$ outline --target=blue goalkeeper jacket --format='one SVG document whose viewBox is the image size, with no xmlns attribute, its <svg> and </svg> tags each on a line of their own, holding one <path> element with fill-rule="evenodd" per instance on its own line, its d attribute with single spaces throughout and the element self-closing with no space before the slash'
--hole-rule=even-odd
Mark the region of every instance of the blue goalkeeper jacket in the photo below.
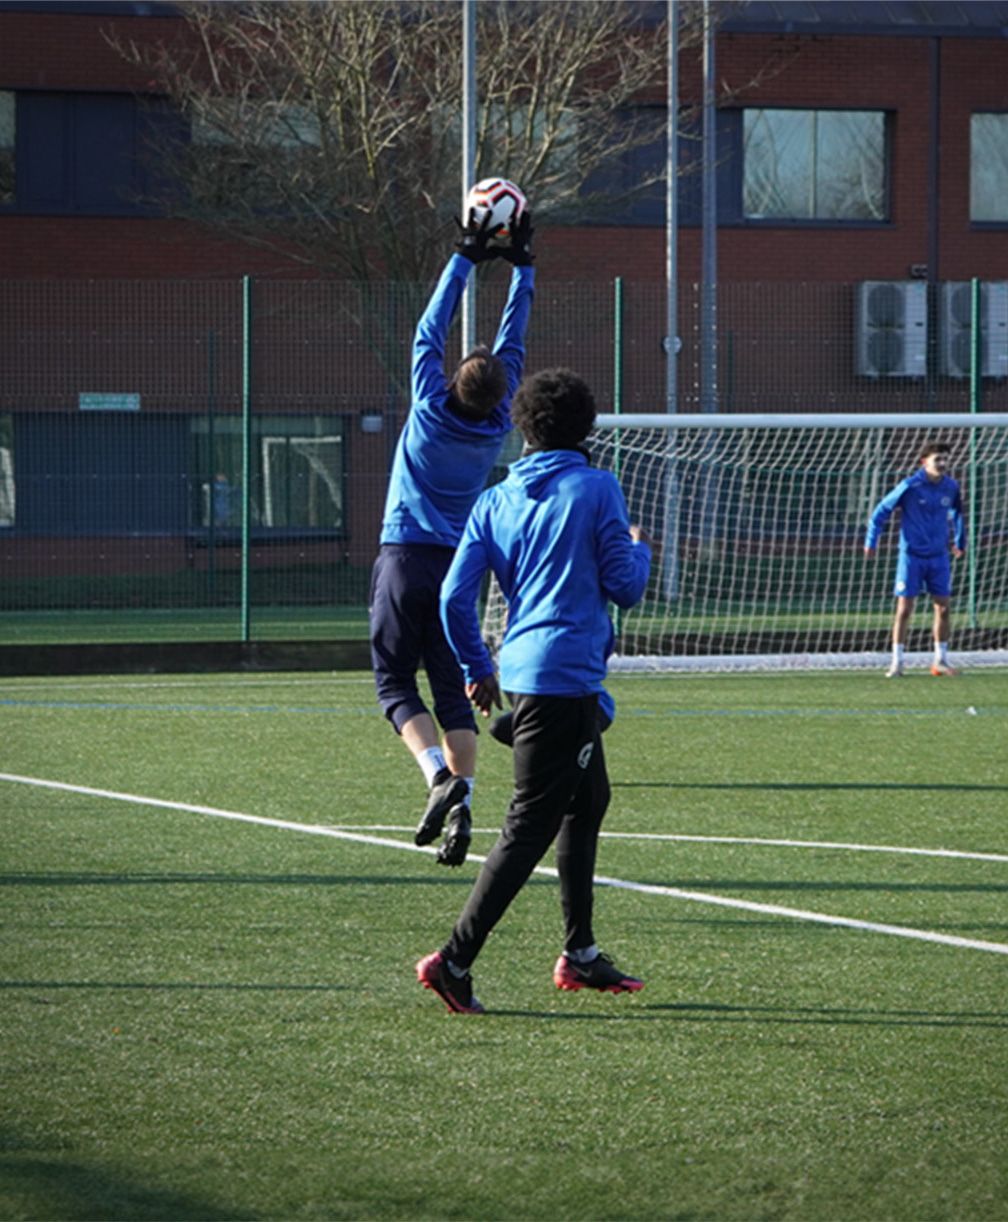
<svg viewBox="0 0 1008 1222">
<path fill-rule="evenodd" d="M 865 548 L 874 549 L 893 511 L 899 506 L 901 512 L 899 544 L 901 552 L 923 557 L 945 554 L 948 549 L 950 519 L 953 524 L 955 546 L 961 550 L 965 548 L 965 530 L 960 489 L 956 481 L 947 475 L 936 483 L 929 480 L 925 471 L 920 469 L 897 485 L 880 501 L 871 514 L 864 543 Z"/>
<path fill-rule="evenodd" d="M 495 574 L 507 602 L 507 621 L 499 656 L 500 682 L 504 691 L 517 694 L 576 696 L 600 692 L 612 646 L 612 628 L 606 604 L 609 600 L 626 609 L 638 602 L 646 586 L 651 558 L 649 545 L 631 541 L 625 500 L 613 474 L 592 468 L 581 451 L 557 450 L 528 454 L 513 464 L 506 479 L 483 493 L 477 501 L 441 590 L 441 614 L 447 637 L 470 683 L 493 673 L 493 663 L 481 636 L 476 604 L 483 577 L 489 568 Z"/>
<path fill-rule="evenodd" d="M 507 371 L 507 394 L 486 421 L 469 421 L 450 409 L 450 381 L 444 370 L 446 338 L 473 264 L 461 255 L 452 255 L 416 328 L 412 359 L 412 402 L 407 421 L 398 439 L 387 492 L 380 542 L 384 544 L 422 543 L 454 547 L 458 542 L 468 515 L 498 456 L 504 438 L 510 430 L 510 402 L 522 376 L 525 353 L 524 338 L 533 296 L 535 271 L 530 267 L 513 268 L 510 289 L 492 351 L 501 359 Z"/>
</svg>

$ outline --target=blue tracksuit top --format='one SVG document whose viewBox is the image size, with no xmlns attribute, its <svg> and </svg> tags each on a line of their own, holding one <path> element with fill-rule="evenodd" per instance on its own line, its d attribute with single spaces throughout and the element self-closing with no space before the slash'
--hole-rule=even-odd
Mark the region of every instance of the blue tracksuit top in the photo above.
<svg viewBox="0 0 1008 1222">
<path fill-rule="evenodd" d="M 961 550 L 965 547 L 965 530 L 960 489 L 956 481 L 945 474 L 938 483 L 930 481 L 922 467 L 894 487 L 878 504 L 872 512 L 867 529 L 864 546 L 873 550 L 892 512 L 898 507 L 901 511 L 899 545 L 901 552 L 924 558 L 944 554 L 948 551 L 949 519 L 953 521 L 955 546 Z"/>
<path fill-rule="evenodd" d="M 533 297 L 534 271 L 531 267 L 513 268 L 510 287 L 493 350 L 506 367 L 508 388 L 504 399 L 486 421 L 469 421 L 450 409 L 450 383 L 444 369 L 446 338 L 473 263 L 457 253 L 449 259 L 415 332 L 412 359 L 412 401 L 407 421 L 398 439 L 389 480 L 380 539 L 381 544 L 420 543 L 456 547 L 471 507 L 483 488 L 510 427 L 510 402 L 521 378 L 525 355 L 524 338 Z"/>
<path fill-rule="evenodd" d="M 517 694 L 578 696 L 600 691 L 613 641 L 607 599 L 626 609 L 640 600 L 647 582 L 651 556 L 648 544 L 632 542 L 624 496 L 613 474 L 592 468 L 581 451 L 556 450 L 530 453 L 514 463 L 504 481 L 485 491 L 477 500 L 441 591 L 441 616 L 448 640 L 461 663 L 466 681 L 475 682 L 493 673 L 493 663 L 481 636 L 476 603 L 482 580 L 488 568 L 495 574 L 508 604 L 507 624 L 498 658 L 502 690 Z"/>
</svg>

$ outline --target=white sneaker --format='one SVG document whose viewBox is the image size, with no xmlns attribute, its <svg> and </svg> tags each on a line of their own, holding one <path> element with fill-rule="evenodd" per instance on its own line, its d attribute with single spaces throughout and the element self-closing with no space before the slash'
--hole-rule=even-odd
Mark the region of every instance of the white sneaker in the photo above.
<svg viewBox="0 0 1008 1222">
<path fill-rule="evenodd" d="M 902 662 L 894 662 L 890 666 L 886 673 L 886 678 L 893 678 L 902 677 L 904 673 Z"/>
</svg>

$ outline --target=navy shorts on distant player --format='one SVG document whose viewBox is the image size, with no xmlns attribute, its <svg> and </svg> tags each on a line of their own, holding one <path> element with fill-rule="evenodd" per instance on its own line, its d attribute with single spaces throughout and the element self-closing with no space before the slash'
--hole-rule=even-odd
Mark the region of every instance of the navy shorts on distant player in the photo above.
<svg viewBox="0 0 1008 1222">
<path fill-rule="evenodd" d="M 929 557 L 917 556 L 907 552 L 900 552 L 894 587 L 894 596 L 914 598 L 925 588 L 932 597 L 949 597 L 951 593 L 951 566 L 948 552 Z"/>
<path fill-rule="evenodd" d="M 455 552 L 453 548 L 424 545 L 382 544 L 373 568 L 369 610 L 372 661 L 379 703 L 398 733 L 410 718 L 429 711 L 418 691 L 416 676 L 421 664 L 426 672 L 434 702 L 434 715 L 444 730 L 477 730 L 471 704 L 465 694 L 463 673 L 445 637 L 440 620 L 439 601 L 441 585 Z"/>
</svg>

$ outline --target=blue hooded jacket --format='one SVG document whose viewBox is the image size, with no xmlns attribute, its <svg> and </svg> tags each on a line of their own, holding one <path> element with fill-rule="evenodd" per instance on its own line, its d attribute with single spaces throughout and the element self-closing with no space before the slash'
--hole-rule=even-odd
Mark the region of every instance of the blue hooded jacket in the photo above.
<svg viewBox="0 0 1008 1222">
<path fill-rule="evenodd" d="M 903 480 L 884 497 L 873 510 L 867 529 L 864 547 L 874 549 L 885 526 L 897 506 L 901 511 L 899 544 L 901 552 L 923 557 L 947 554 L 950 518 L 953 524 L 955 546 L 961 550 L 965 547 L 965 530 L 960 489 L 956 481 L 945 474 L 938 482 L 932 482 L 922 468 Z"/>
<path fill-rule="evenodd" d="M 528 454 L 513 464 L 505 480 L 481 494 L 474 507 L 441 591 L 441 616 L 448 640 L 460 661 L 467 682 L 476 682 L 494 672 L 493 661 L 481 637 L 476 602 L 487 569 L 497 577 L 508 606 L 507 624 L 499 654 L 500 686 L 509 693 L 572 696 L 600 692 L 613 642 L 608 601 L 626 609 L 637 602 L 645 591 L 651 558 L 649 545 L 631 540 L 625 500 L 613 474 L 592 468 L 581 451 L 553 450 Z"/>
<path fill-rule="evenodd" d="M 415 331 L 412 362 L 412 400 L 409 415 L 398 439 L 387 492 L 380 540 L 381 544 L 428 544 L 455 548 L 473 504 L 498 457 L 504 438 L 511 429 L 510 402 L 521 378 L 525 355 L 524 337 L 533 298 L 534 270 L 530 266 L 512 269 L 509 292 L 492 352 L 505 364 L 508 388 L 504 399 L 483 422 L 466 419 L 450 408 L 450 383 L 444 368 L 446 338 L 473 264 L 461 255 L 451 256 Z"/>
</svg>

